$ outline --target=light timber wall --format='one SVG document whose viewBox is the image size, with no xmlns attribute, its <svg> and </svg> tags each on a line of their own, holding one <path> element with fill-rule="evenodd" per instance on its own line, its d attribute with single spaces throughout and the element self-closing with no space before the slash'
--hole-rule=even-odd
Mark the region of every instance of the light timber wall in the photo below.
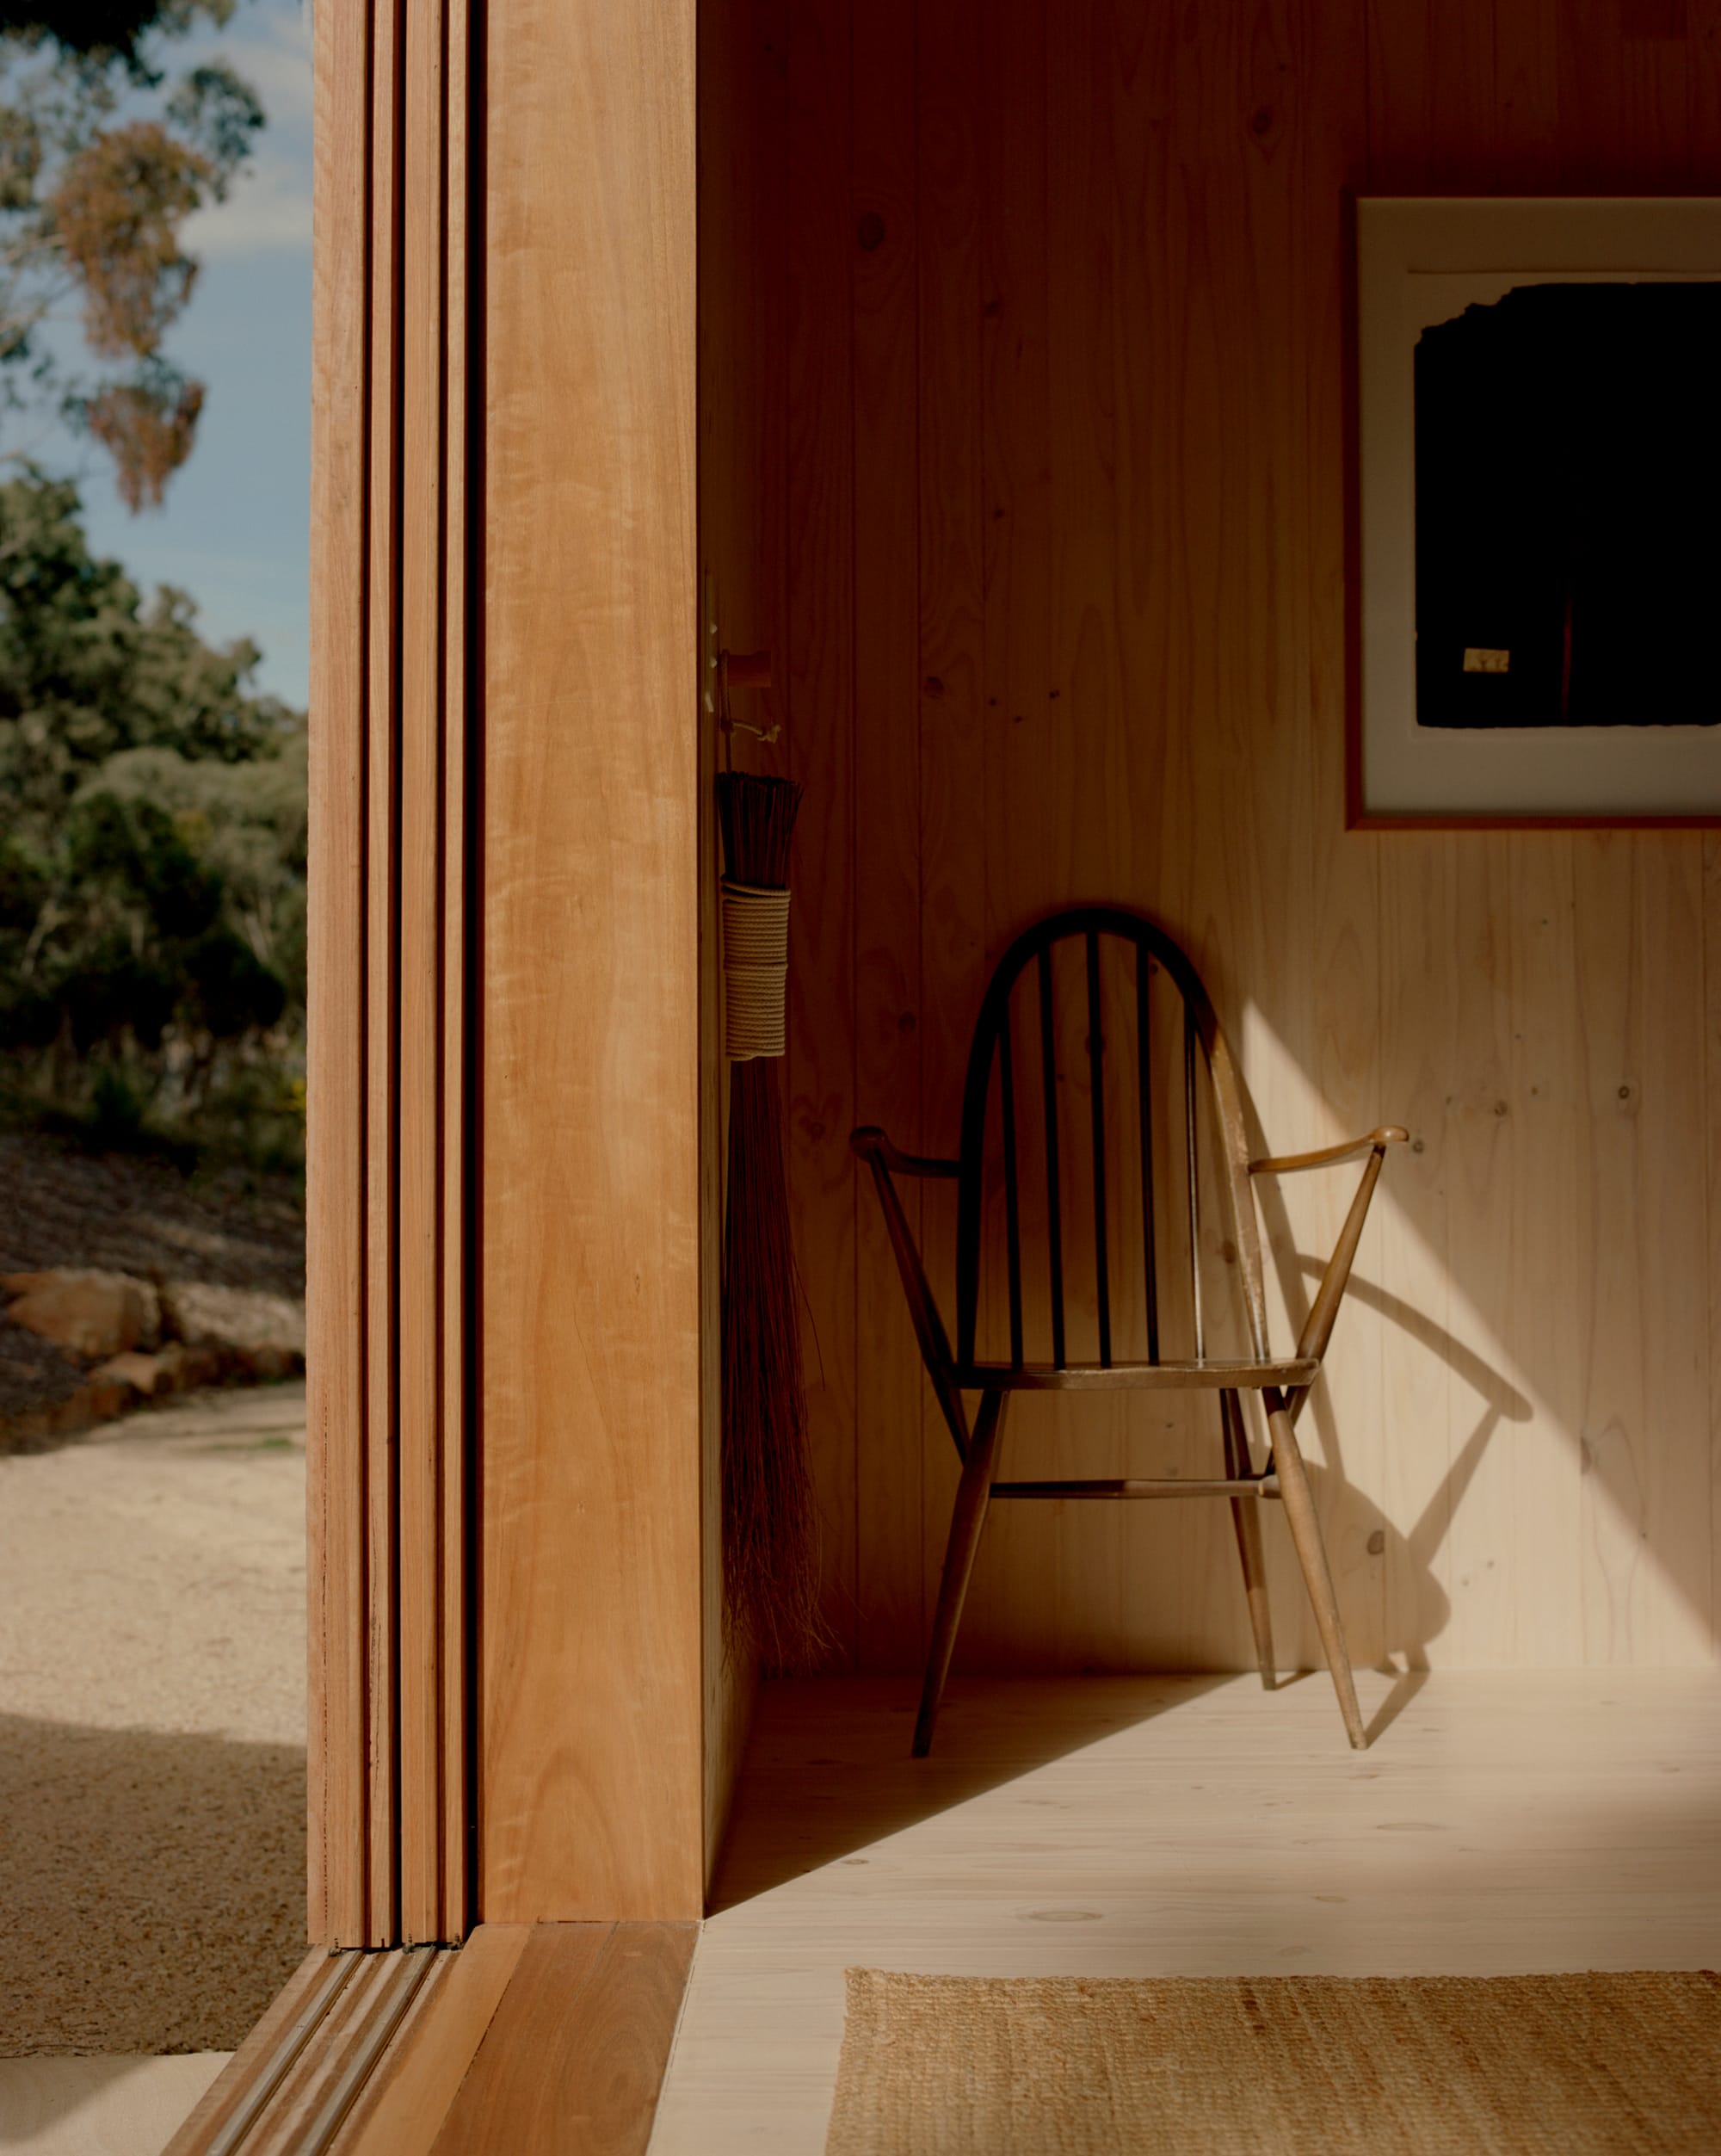
<svg viewBox="0 0 1721 2156">
<path fill-rule="evenodd" d="M 1060 900 L 1105 895 L 1145 906 L 1185 941 L 1207 978 L 1275 1150 L 1311 1146 L 1390 1119 L 1409 1124 L 1416 1147 L 1393 1158 L 1310 1424 L 1354 1657 L 1454 1664 L 1684 1663 L 1714 1655 L 1717 1491 L 1707 1283 L 1721 1241 L 1714 1095 L 1721 1045 L 1721 849 L 1700 833 L 1348 834 L 1343 828 L 1344 565 L 1342 191 L 1706 192 L 1721 186 L 1721 13 L 1712 0 L 1599 0 L 1582 5 L 1218 0 L 1200 9 L 1045 0 L 760 0 L 726 18 L 758 84 L 766 260 L 754 284 L 774 337 L 731 395 L 762 475 L 751 638 L 777 652 L 785 764 L 807 782 L 795 881 L 790 1123 L 831 1622 L 845 1666 L 905 1668 L 921 1653 L 956 1470 L 921 1376 L 879 1220 L 846 1151 L 851 1125 L 880 1121 L 910 1150 L 953 1148 L 961 1066 L 985 970 L 1015 928 Z M 970 1667 L 1247 1666 L 1252 1658 L 1223 1506 L 1013 1506 L 988 1529 L 958 1659 Z M 1018 1473 L 1145 1473 L 1176 1456 L 1185 1431 L 1131 1406 L 1032 1402 L 1010 1440 Z M 1301 1310 L 1349 1193 L 1344 1172 L 1267 1214 L 1281 1297 Z M 1286 1551 L 1274 1548 L 1281 1650 L 1317 1657 Z M 947 1195 L 928 1185 L 921 1224 L 947 1292 L 954 1231 Z"/>
</svg>

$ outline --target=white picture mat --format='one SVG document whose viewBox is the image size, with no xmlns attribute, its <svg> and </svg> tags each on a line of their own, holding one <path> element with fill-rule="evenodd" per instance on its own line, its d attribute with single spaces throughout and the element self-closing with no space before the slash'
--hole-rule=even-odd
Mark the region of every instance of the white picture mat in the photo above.
<svg viewBox="0 0 1721 2156">
<path fill-rule="evenodd" d="M 1420 331 L 1522 285 L 1549 282 L 1721 280 L 1721 200 L 1708 198 L 1602 199 L 1363 198 L 1356 203 L 1361 651 L 1361 805 L 1364 816 L 1645 817 L 1721 813 L 1721 726 L 1545 727 L 1487 730 L 1420 728 L 1416 723 L 1414 354 Z"/>
</svg>

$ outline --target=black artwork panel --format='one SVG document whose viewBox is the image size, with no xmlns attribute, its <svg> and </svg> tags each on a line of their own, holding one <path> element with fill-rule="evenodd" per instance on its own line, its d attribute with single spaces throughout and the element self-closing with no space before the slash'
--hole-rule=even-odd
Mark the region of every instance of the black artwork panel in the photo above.
<svg viewBox="0 0 1721 2156">
<path fill-rule="evenodd" d="M 1442 728 L 1718 725 L 1721 713 L 1721 283 L 1529 285 L 1422 332 L 1415 355 L 1417 722 Z"/>
</svg>

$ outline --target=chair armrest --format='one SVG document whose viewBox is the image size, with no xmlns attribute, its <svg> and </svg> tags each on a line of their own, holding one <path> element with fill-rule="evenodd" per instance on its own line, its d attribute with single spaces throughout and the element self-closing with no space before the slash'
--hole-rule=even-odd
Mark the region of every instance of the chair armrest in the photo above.
<svg viewBox="0 0 1721 2156">
<path fill-rule="evenodd" d="M 850 1149 L 860 1158 L 877 1164 L 891 1172 L 922 1177 L 956 1178 L 959 1174 L 959 1163 L 954 1159 L 915 1156 L 901 1152 L 879 1127 L 861 1127 L 850 1133 Z"/>
<path fill-rule="evenodd" d="M 1291 1173 L 1340 1163 L 1366 1151 L 1408 1142 L 1409 1133 L 1401 1126 L 1381 1127 L 1366 1134 L 1324 1149 L 1298 1155 L 1259 1158 L 1248 1163 L 1249 1173 Z"/>
<path fill-rule="evenodd" d="M 1286 1162 L 1259 1163 L 1263 1169 L 1322 1165 L 1360 1152 L 1366 1154 L 1358 1187 L 1305 1325 L 1297 1350 L 1299 1357 L 1312 1356 L 1317 1362 L 1324 1356 L 1347 1286 L 1372 1196 L 1389 1145 L 1405 1141 L 1408 1134 L 1400 1127 L 1385 1127 L 1352 1144 Z M 1285 1398 L 1293 1422 L 1298 1417 L 1311 1391 L 1307 1385 L 1292 1388 Z"/>
<path fill-rule="evenodd" d="M 956 1177 L 959 1171 L 957 1162 L 922 1158 L 901 1153 L 878 1127 L 863 1127 L 851 1133 L 850 1149 L 868 1165 L 878 1194 L 922 1356 L 959 1457 L 965 1463 L 970 1435 L 947 1334 L 916 1245 L 891 1177 L 893 1168 L 907 1174 Z"/>
</svg>

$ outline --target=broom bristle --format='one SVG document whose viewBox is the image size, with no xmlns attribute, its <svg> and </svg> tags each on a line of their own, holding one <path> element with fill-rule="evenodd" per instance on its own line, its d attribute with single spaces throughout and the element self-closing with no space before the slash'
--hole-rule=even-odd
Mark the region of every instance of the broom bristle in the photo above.
<svg viewBox="0 0 1721 2156">
<path fill-rule="evenodd" d="M 807 1454 L 805 1406 L 777 1073 L 774 1061 L 761 1059 L 735 1066 L 731 1095 L 729 1208 L 725 1240 L 723 1470 L 725 1599 L 733 1625 L 752 1635 L 770 1666 L 799 1666 L 821 1646 L 816 1494 Z"/>
<path fill-rule="evenodd" d="M 719 775 L 716 782 L 719 822 L 726 874 L 731 880 L 762 888 L 786 887 L 791 840 L 804 789 L 796 781 L 731 773 Z"/>
<path fill-rule="evenodd" d="M 732 1634 L 749 1636 L 774 1668 L 802 1667 L 828 1642 L 819 1616 L 817 1503 L 807 1448 L 806 1412 L 779 1083 L 773 1059 L 740 1061 L 732 1067 L 728 1149 L 728 1207 L 725 1239 L 722 1473 L 725 1612 Z M 796 781 L 727 773 L 717 781 L 717 804 L 726 873 L 732 880 L 765 889 L 787 886 L 791 840 L 804 789 Z"/>
</svg>

